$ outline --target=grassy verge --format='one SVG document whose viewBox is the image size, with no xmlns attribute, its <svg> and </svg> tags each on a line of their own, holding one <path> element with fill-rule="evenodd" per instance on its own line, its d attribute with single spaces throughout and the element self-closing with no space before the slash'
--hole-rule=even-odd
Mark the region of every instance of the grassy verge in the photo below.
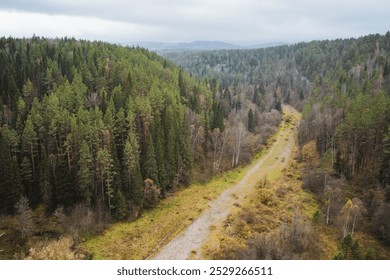
<svg viewBox="0 0 390 280">
<path fill-rule="evenodd" d="M 214 199 L 229 186 L 239 181 L 245 173 L 248 167 L 243 167 L 229 172 L 214 179 L 205 185 L 196 184 L 184 189 L 179 190 L 175 195 L 162 201 L 157 208 L 143 213 L 141 217 L 133 222 L 116 223 L 110 227 L 101 235 L 93 237 L 82 244 L 92 255 L 94 259 L 144 259 L 164 245 L 177 235 L 179 232 L 191 224 L 208 206 L 209 201 Z"/>
<path fill-rule="evenodd" d="M 202 249 L 202 259 L 229 259 L 252 258 L 248 253 L 248 240 L 256 240 L 257 237 L 264 236 L 273 240 L 278 240 L 280 233 L 280 228 L 282 223 L 291 223 L 294 216 L 298 213 L 302 217 L 309 221 L 318 208 L 317 202 L 314 196 L 302 190 L 302 182 L 296 179 L 299 175 L 299 170 L 294 160 L 291 161 L 287 168 L 280 170 L 273 170 L 260 180 L 255 188 L 240 205 L 232 209 L 231 213 L 222 225 L 213 229 L 209 239 L 204 245 Z M 335 240 L 329 239 L 327 243 L 320 241 L 325 246 L 317 256 L 310 255 L 306 255 L 306 258 L 312 258 L 329 259 L 329 252 L 335 252 L 334 250 L 337 246 Z M 324 242 L 327 235 L 324 234 Z M 276 244 L 273 246 L 280 246 L 280 244 Z"/>
</svg>

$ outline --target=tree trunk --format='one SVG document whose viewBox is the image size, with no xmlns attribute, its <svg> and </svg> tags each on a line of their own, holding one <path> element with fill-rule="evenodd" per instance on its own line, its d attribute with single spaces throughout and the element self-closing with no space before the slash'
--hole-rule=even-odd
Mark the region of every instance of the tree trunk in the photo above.
<svg viewBox="0 0 390 280">
<path fill-rule="evenodd" d="M 241 141 L 243 130 L 242 132 L 242 128 L 240 125 L 239 131 L 237 137 L 236 154 L 234 165 L 235 166 L 237 166 L 239 161 L 240 152 L 241 146 Z"/>
<path fill-rule="evenodd" d="M 217 169 L 218 167 L 218 171 L 219 169 L 221 164 L 222 158 L 223 153 L 225 145 L 227 133 L 227 131 L 225 131 L 224 136 L 222 148 L 221 150 L 219 159 Z"/>
<path fill-rule="evenodd" d="M 326 220 L 326 225 L 330 224 L 329 223 L 329 219 L 330 209 L 330 200 L 327 207 Z"/>
<path fill-rule="evenodd" d="M 355 214 L 353 221 L 352 230 L 351 231 L 351 235 L 353 235 L 355 227 L 356 220 L 356 216 Z"/>
<path fill-rule="evenodd" d="M 33 177 L 35 181 L 35 165 L 33 149 L 33 145 L 34 144 L 30 143 L 30 150 L 32 163 L 33 173 Z"/>
<path fill-rule="evenodd" d="M 101 192 L 102 198 L 103 204 L 105 200 L 104 195 L 104 182 L 103 173 L 101 173 Z"/>
<path fill-rule="evenodd" d="M 71 160 L 69 150 L 69 148 L 67 148 L 67 154 L 68 166 L 69 172 L 71 169 Z"/>
<path fill-rule="evenodd" d="M 349 211 L 348 211 L 346 220 L 344 224 L 343 231 L 343 237 L 344 237 L 348 234 L 349 222 Z"/>
</svg>

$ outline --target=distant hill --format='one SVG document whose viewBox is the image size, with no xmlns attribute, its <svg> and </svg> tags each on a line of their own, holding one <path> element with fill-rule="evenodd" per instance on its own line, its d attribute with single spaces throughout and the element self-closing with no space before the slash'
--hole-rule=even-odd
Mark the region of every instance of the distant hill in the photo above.
<svg viewBox="0 0 390 280">
<path fill-rule="evenodd" d="M 211 50 L 234 49 L 246 49 L 263 48 L 277 46 L 286 44 L 287 43 L 279 42 L 262 44 L 250 45 L 241 45 L 233 44 L 225 42 L 217 41 L 195 41 L 191 42 L 180 42 L 176 43 L 162 42 L 121 42 L 120 45 L 134 46 L 138 46 L 154 51 L 158 52 L 162 51 L 183 50 Z"/>
</svg>

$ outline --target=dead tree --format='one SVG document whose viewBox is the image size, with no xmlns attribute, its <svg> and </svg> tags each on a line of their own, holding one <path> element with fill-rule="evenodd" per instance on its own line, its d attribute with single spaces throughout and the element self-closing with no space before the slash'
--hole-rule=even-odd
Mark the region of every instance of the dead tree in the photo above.
<svg viewBox="0 0 390 280">
<path fill-rule="evenodd" d="M 0 234 L 0 238 L 6 233 L 4 232 Z M 0 252 L 3 252 L 4 250 L 5 249 L 0 249 Z"/>
</svg>

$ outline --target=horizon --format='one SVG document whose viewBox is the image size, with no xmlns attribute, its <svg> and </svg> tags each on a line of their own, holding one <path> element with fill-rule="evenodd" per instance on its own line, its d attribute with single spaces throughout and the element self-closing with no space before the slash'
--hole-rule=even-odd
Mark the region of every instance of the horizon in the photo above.
<svg viewBox="0 0 390 280">
<path fill-rule="evenodd" d="M 390 29 L 383 33 L 371 33 L 363 34 L 359 36 L 340 37 L 332 38 L 324 38 L 303 40 L 291 41 L 290 42 L 284 41 L 277 41 L 265 42 L 261 41 L 255 42 L 236 42 L 232 41 L 212 40 L 206 40 L 198 39 L 186 41 L 150 41 L 146 40 L 134 41 L 130 40 L 126 41 L 114 41 L 95 39 L 91 39 L 79 37 L 71 36 L 61 36 L 51 37 L 38 34 L 33 34 L 29 36 L 20 36 L 4 35 L 0 35 L 0 37 L 8 38 L 21 39 L 31 39 L 35 37 L 47 40 L 54 40 L 73 39 L 78 41 L 101 42 L 112 44 L 117 44 L 121 45 L 125 44 L 128 46 L 132 46 L 129 44 L 137 44 L 141 43 L 146 44 L 173 44 L 171 45 L 180 44 L 207 43 L 219 43 L 242 47 L 249 47 L 259 45 L 269 45 L 276 44 L 276 46 L 288 45 L 292 45 L 302 43 L 309 43 L 315 41 L 330 41 L 339 40 L 358 39 L 363 37 L 379 35 L 380 36 L 384 36 L 388 33 L 390 33 Z"/>
<path fill-rule="evenodd" d="M 243 45 L 264 44 L 276 42 L 285 42 L 289 44 L 300 42 L 308 42 L 316 40 L 332 40 L 342 38 L 356 38 L 369 34 L 385 34 L 390 25 L 390 20 L 386 11 L 390 10 L 390 2 L 383 0 L 340 1 L 332 0 L 326 2 L 320 1 L 294 0 L 257 1 L 253 0 L 195 0 L 190 2 L 175 0 L 164 1 L 150 0 L 142 2 L 117 0 L 108 1 L 78 0 L 61 1 L 57 0 L 39 0 L 32 3 L 25 0 L 3 0 L 0 5 L 0 36 L 20 38 L 35 35 L 47 38 L 66 37 L 93 41 L 118 42 L 163 42 L 170 43 L 204 41 L 217 41 Z"/>
</svg>

